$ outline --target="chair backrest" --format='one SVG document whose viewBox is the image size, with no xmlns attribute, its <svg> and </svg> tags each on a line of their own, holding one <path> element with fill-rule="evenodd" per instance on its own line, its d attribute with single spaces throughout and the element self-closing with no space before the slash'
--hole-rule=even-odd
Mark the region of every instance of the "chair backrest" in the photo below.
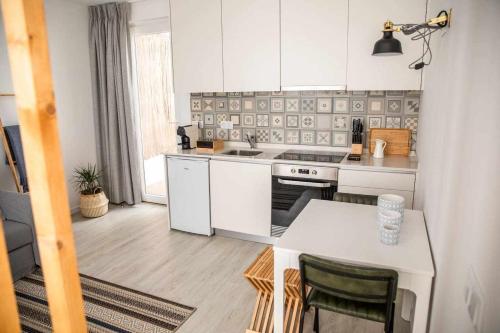
<svg viewBox="0 0 500 333">
<path fill-rule="evenodd" d="M 398 274 L 395 270 L 374 268 L 340 263 L 325 259 L 305 254 L 301 254 L 299 258 L 303 297 L 305 302 L 305 285 L 309 286 L 322 292 L 340 298 L 355 301 L 370 303 L 384 303 L 390 305 L 394 302 L 396 295 Z"/>
<path fill-rule="evenodd" d="M 377 205 L 378 197 L 379 196 L 370 195 L 358 194 L 346 193 L 336 192 L 333 197 L 333 201 L 345 202 L 350 203 L 369 205 Z"/>
</svg>

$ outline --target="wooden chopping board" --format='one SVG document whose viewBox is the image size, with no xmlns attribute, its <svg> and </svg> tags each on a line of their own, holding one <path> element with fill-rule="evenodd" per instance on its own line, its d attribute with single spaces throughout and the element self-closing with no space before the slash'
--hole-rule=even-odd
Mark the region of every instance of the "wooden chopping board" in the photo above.
<svg viewBox="0 0 500 333">
<path fill-rule="evenodd" d="M 387 142 L 387 145 L 384 151 L 385 155 L 401 155 L 408 156 L 410 152 L 411 144 L 411 129 L 381 129 L 373 128 L 370 130 L 369 145 L 369 149 L 370 153 L 373 153 L 375 148 L 375 139 L 381 139 Z"/>
</svg>

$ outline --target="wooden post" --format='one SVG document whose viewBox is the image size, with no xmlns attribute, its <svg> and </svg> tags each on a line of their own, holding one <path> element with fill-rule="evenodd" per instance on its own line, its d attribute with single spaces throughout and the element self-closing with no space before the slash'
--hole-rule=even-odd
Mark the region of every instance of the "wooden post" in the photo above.
<svg viewBox="0 0 500 333">
<path fill-rule="evenodd" d="M 14 88 L 29 182 L 32 207 L 51 317 L 54 332 L 87 332 L 75 250 L 61 150 L 60 146 L 50 65 L 44 7 L 44 0 L 1 0 Z"/>
<path fill-rule="evenodd" d="M 0 295 L 2 295 L 2 299 L 0 302 L 0 332 L 5 332 L 20 333 L 20 326 L 17 308 L 16 298 L 14 292 L 9 261 L 7 253 L 7 248 L 4 236 L 3 228 L 3 224 L 0 222 Z"/>
</svg>

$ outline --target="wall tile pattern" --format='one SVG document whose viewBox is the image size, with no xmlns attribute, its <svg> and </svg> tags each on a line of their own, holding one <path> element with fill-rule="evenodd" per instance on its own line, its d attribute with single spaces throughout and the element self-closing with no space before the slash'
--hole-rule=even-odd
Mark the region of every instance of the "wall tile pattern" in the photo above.
<svg viewBox="0 0 500 333">
<path fill-rule="evenodd" d="M 330 146 L 337 147 L 350 147 L 352 120 L 361 119 L 364 125 L 365 147 L 370 128 L 408 128 L 412 130 L 412 150 L 415 150 L 421 91 L 284 91 L 272 92 L 191 93 L 191 113 L 193 121 L 204 121 L 204 128 L 200 130 L 200 137 L 209 139 L 218 138 L 230 141 L 245 141 L 246 135 L 255 136 L 257 142 L 281 144 Z M 220 129 L 220 123 L 227 120 L 233 121 L 233 130 Z"/>
</svg>

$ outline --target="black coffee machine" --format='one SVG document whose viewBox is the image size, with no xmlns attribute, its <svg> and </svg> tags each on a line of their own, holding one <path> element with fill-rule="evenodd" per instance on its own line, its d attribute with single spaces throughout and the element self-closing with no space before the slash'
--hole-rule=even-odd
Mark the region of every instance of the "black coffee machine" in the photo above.
<svg viewBox="0 0 500 333">
<path fill-rule="evenodd" d="M 181 138 L 181 142 L 180 144 L 182 148 L 183 149 L 192 149 L 191 145 L 190 144 L 190 140 L 189 136 L 186 135 L 186 132 L 185 127 L 192 126 L 190 125 L 186 126 L 179 126 L 177 130 L 177 136 L 178 134 Z"/>
</svg>

